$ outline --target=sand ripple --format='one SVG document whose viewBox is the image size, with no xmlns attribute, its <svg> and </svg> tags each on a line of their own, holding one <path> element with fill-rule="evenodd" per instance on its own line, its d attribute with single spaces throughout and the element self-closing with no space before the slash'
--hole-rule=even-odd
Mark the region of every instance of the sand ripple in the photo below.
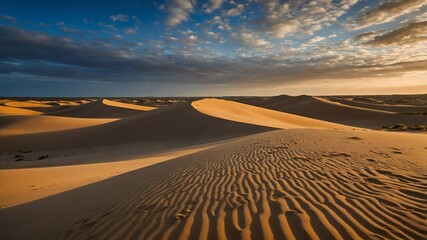
<svg viewBox="0 0 427 240">
<path fill-rule="evenodd" d="M 34 231 L 23 233 L 17 238 L 28 239 L 232 239 L 427 239 L 425 220 L 427 178 L 424 166 L 406 161 L 405 156 L 382 158 L 373 150 L 379 145 L 364 146 L 363 151 L 356 151 L 358 145 L 364 145 L 363 140 L 345 140 L 346 133 L 328 133 L 337 145 L 332 148 L 326 148 L 318 145 L 321 140 L 324 147 L 333 143 L 320 132 L 291 131 L 287 130 L 261 134 L 188 156 L 143 169 L 61 196 L 25 206 L 20 209 L 48 205 L 46 211 L 63 208 L 63 214 L 50 214 L 44 222 L 31 225 Z M 19 213 L 20 207 L 2 213 L 2 219 L 8 214 Z M 351 152 L 344 149 L 337 151 L 346 144 L 356 145 Z M 62 200 L 71 198 L 82 202 L 67 203 Z M 0 226 L 6 226 L 3 219 Z M 340 143 L 335 139 L 345 139 Z"/>
</svg>

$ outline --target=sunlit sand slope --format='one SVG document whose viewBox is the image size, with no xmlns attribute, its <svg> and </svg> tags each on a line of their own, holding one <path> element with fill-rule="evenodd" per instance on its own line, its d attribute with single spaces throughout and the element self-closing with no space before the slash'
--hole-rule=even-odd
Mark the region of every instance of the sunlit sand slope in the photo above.
<svg viewBox="0 0 427 240">
<path fill-rule="evenodd" d="M 216 145 L 196 146 L 185 149 L 172 150 L 157 154 L 134 157 L 126 152 L 130 150 L 126 146 L 116 150 L 113 154 L 120 154 L 117 152 L 121 150 L 120 161 L 85 164 L 74 164 L 62 166 L 48 167 L 41 167 L 14 169 L 0 169 L 0 208 L 13 206 L 45 197 L 109 178 L 120 174 L 168 160 L 199 151 L 215 146 Z M 86 158 L 87 163 L 95 161 L 102 161 L 104 157 L 102 153 L 78 157 L 76 158 Z M 56 159 L 58 162 L 62 159 Z"/>
<path fill-rule="evenodd" d="M 12 107 L 4 106 L 0 106 L 0 116 L 17 115 L 38 115 L 42 114 L 41 112 L 32 110 L 25 109 Z"/>
<path fill-rule="evenodd" d="M 328 98 L 332 100 L 332 101 L 340 103 L 351 106 L 361 107 L 365 108 L 381 110 L 387 111 L 398 112 L 427 112 L 427 106 L 422 106 L 400 105 L 390 105 L 378 103 L 373 103 L 361 102 L 357 100 L 348 100 L 331 97 Z M 391 99 L 394 96 L 390 96 Z"/>
<path fill-rule="evenodd" d="M 366 108 L 347 105 L 333 102 L 305 95 L 294 97 L 284 95 L 263 100 L 254 99 L 246 100 L 242 100 L 242 102 L 247 103 L 266 108 L 307 117 L 338 123 L 360 127 L 379 128 L 384 125 L 388 125 L 402 123 L 409 125 L 423 124 L 427 124 L 427 116 L 410 116 L 387 111 Z"/>
<path fill-rule="evenodd" d="M 57 195 L 19 206 L 0 210 L 0 239 L 7 239 L 426 239 L 425 211 L 426 205 L 425 187 L 427 183 L 425 160 L 426 135 L 417 135 L 361 131 L 299 130 L 276 131 L 257 135 L 184 157 L 155 165 Z"/>
<path fill-rule="evenodd" d="M 45 132 L 51 132 L 72 129 L 94 126 L 104 124 L 118 119 L 100 119 L 78 118 L 65 117 L 49 116 L 42 116 L 8 116 L 0 118 L 0 136 L 12 135 L 29 134 Z"/>
<path fill-rule="evenodd" d="M 99 100 L 80 105 L 66 108 L 66 109 L 50 112 L 48 113 L 49 115 L 71 117 L 90 118 L 117 118 L 124 117 L 136 114 L 141 113 L 141 109 L 129 108 L 127 104 L 116 103 L 112 101 L 106 100 Z"/>
<path fill-rule="evenodd" d="M 39 102 L 31 101 L 10 101 L 3 104 L 6 106 L 12 107 L 29 108 L 42 108 L 53 107 L 52 105 L 44 104 Z"/>
<path fill-rule="evenodd" d="M 346 126 L 327 122 L 295 115 L 267 109 L 253 106 L 232 101 L 217 99 L 203 99 L 192 103 L 192 106 L 200 112 L 210 116 L 228 120 L 238 122 L 270 127 L 287 129 L 296 128 L 349 128 Z"/>
<path fill-rule="evenodd" d="M 102 103 L 109 106 L 123 108 L 136 110 L 145 111 L 150 111 L 156 109 L 155 107 L 145 106 L 133 104 L 125 103 L 115 101 L 107 100 L 109 99 L 104 99 L 103 98 Z"/>
<path fill-rule="evenodd" d="M 234 122 L 209 116 L 199 112 L 192 107 L 190 103 L 179 103 L 159 109 L 145 112 L 116 121 L 98 126 L 86 128 L 55 132 L 16 136 L 7 136 L 1 139 L 9 144 L 0 144 L 0 151 L 12 153 L 22 149 L 34 151 L 41 150 L 51 150 L 95 147 L 99 146 L 118 145 L 132 143 L 141 143 L 141 148 L 148 147 L 151 149 L 177 147 L 210 142 L 238 137 L 270 130 L 271 128 L 244 123 Z"/>
</svg>

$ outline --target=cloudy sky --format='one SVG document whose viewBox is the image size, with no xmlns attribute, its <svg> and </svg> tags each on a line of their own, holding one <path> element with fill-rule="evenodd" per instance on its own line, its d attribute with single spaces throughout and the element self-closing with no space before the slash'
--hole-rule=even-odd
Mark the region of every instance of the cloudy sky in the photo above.
<svg viewBox="0 0 427 240">
<path fill-rule="evenodd" d="M 134 0 L 61 0 L 1 0 L 0 5 L 0 96 L 190 96 L 308 94 L 376 94 L 399 93 L 427 93 L 427 0 L 251 0 L 247 1 L 229 0 L 172 0 L 156 1 Z"/>
</svg>

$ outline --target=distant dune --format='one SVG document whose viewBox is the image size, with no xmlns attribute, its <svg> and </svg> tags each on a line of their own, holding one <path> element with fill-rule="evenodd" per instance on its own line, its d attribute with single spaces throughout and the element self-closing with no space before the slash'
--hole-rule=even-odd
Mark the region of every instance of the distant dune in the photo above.
<svg viewBox="0 0 427 240">
<path fill-rule="evenodd" d="M 102 103 L 109 106 L 122 108 L 129 109 L 144 111 L 150 111 L 156 109 L 156 107 L 145 106 L 132 104 L 120 102 L 108 100 L 109 99 L 104 99 L 103 98 Z"/>
<path fill-rule="evenodd" d="M 109 100 L 98 100 L 76 106 L 68 107 L 68 108 L 48 113 L 49 115 L 58 116 L 70 117 L 91 118 L 119 118 L 128 116 L 140 113 L 142 111 L 147 111 L 153 109 L 149 107 L 146 107 L 130 104 L 114 102 Z"/>
<path fill-rule="evenodd" d="M 73 129 L 88 127 L 102 124 L 112 122 L 118 119 L 105 119 L 75 118 L 68 117 L 46 116 L 42 115 L 40 116 L 9 116 L 0 118 L 0 136 L 15 135 L 29 134 L 47 132 L 52 132 Z"/>
<path fill-rule="evenodd" d="M 3 104 L 6 106 L 12 107 L 27 108 L 42 108 L 53 107 L 50 105 L 41 103 L 32 101 L 27 101 L 23 102 L 19 101 L 9 101 Z"/>
<path fill-rule="evenodd" d="M 329 97 L 330 100 L 336 102 L 352 106 L 367 108 L 380 110 L 394 112 L 398 113 L 407 112 L 426 112 L 427 114 L 427 106 L 420 106 L 398 105 L 391 105 L 383 104 L 376 102 L 361 102 L 357 100 L 358 99 L 352 101 L 331 97 Z"/>
<path fill-rule="evenodd" d="M 11 115 L 39 115 L 43 113 L 37 111 L 25 109 L 18 108 L 5 106 L 0 106 L 0 116 Z"/>
<path fill-rule="evenodd" d="M 256 99 L 242 100 L 242 102 L 270 109 L 298 115 L 337 123 L 360 127 L 374 128 L 378 129 L 382 127 L 380 126 L 400 123 L 404 123 L 410 125 L 423 124 L 427 124 L 427 116 L 410 116 L 393 112 L 375 109 L 371 109 L 364 107 L 359 107 L 342 104 L 310 96 L 301 96 L 293 97 L 284 95 L 281 96 L 263 99 Z"/>
</svg>

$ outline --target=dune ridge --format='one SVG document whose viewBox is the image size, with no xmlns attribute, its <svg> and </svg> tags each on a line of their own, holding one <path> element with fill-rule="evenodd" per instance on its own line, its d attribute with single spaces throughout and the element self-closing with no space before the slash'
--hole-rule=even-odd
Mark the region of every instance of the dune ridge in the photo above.
<svg viewBox="0 0 427 240">
<path fill-rule="evenodd" d="M 26 109 L 13 107 L 3 106 L 0 105 L 0 116 L 17 115 L 38 115 L 42 114 L 42 112 Z"/>
<path fill-rule="evenodd" d="M 53 107 L 53 106 L 46 104 L 38 102 L 32 101 L 9 101 L 3 104 L 5 105 L 5 106 L 21 108 L 46 108 Z"/>
<path fill-rule="evenodd" d="M 0 238 L 14 239 L 177 239 L 423 239 L 427 237 L 425 223 L 425 186 L 427 182 L 426 169 L 423 159 L 426 136 L 365 131 L 344 131 L 295 129 L 297 130 L 279 130 L 252 136 L 207 150 L 138 170 L 67 192 L 22 205 L 0 210 Z M 393 154 L 391 147 L 400 148 L 401 154 Z M 35 214 L 44 221 L 34 221 Z M 349 139 L 355 135 L 362 140 Z M 402 143 L 396 144 L 398 138 Z M 39 212 L 33 209 L 44 209 Z"/>
<path fill-rule="evenodd" d="M 33 151 L 97 147 L 101 146 L 124 145 L 130 143 L 141 143 L 141 149 L 149 150 L 147 149 L 173 148 L 224 140 L 262 132 L 271 130 L 274 128 L 253 125 L 245 123 L 232 122 L 227 120 L 215 118 L 201 113 L 192 107 L 190 103 L 176 103 L 176 104 L 158 109 L 133 115 L 113 122 L 81 129 L 74 129 L 63 131 L 14 136 L 6 136 L 2 139 L 9 144 L 0 146 L 0 151 L 12 153 L 21 149 L 27 149 Z"/>
<path fill-rule="evenodd" d="M 399 123 L 404 123 L 408 125 L 422 125 L 427 123 L 427 116 L 410 116 L 393 112 L 347 105 L 323 99 L 305 95 L 293 97 L 285 95 L 263 99 L 255 99 L 241 100 L 241 102 L 265 108 L 293 114 L 326 121 L 352 126 L 378 129 L 385 125 L 393 125 Z"/>
<path fill-rule="evenodd" d="M 145 111 L 150 111 L 158 108 L 155 107 L 147 106 L 133 104 L 120 102 L 116 101 L 109 100 L 107 99 L 103 99 L 102 102 L 103 104 L 114 107 L 118 107 L 123 108 L 136 110 Z"/>
<path fill-rule="evenodd" d="M 37 116 L 6 116 L 0 118 L 0 136 L 18 135 L 39 133 L 60 131 L 87 127 L 99 125 L 111 122 L 118 119 L 103 119 L 99 118 L 95 119 L 87 118 L 79 118 L 63 117 L 53 116 L 39 115 Z"/>
<path fill-rule="evenodd" d="M 336 124 L 318 120 L 272 110 L 231 101 L 218 99 L 202 99 L 204 100 L 199 100 L 192 103 L 193 107 L 200 112 L 210 116 L 232 121 L 245 123 L 269 127 L 286 129 L 299 128 L 339 128 L 343 129 L 349 127 L 342 125 Z"/>
<path fill-rule="evenodd" d="M 367 108 L 380 110 L 393 112 L 397 113 L 402 112 L 427 112 L 427 106 L 421 106 L 401 105 L 393 105 L 381 104 L 373 102 L 370 103 L 366 102 L 362 102 L 355 100 L 350 101 L 348 100 L 331 97 L 329 97 L 330 101 L 331 101 L 351 106 Z"/>
<path fill-rule="evenodd" d="M 115 103 L 112 101 L 104 99 L 106 100 L 97 100 L 75 106 L 68 107 L 64 109 L 53 111 L 47 113 L 48 115 L 69 117 L 92 118 L 120 118 L 136 114 L 141 113 L 141 109 L 137 109 L 137 107 L 131 108 L 128 106 L 131 104 L 119 103 Z"/>
</svg>

